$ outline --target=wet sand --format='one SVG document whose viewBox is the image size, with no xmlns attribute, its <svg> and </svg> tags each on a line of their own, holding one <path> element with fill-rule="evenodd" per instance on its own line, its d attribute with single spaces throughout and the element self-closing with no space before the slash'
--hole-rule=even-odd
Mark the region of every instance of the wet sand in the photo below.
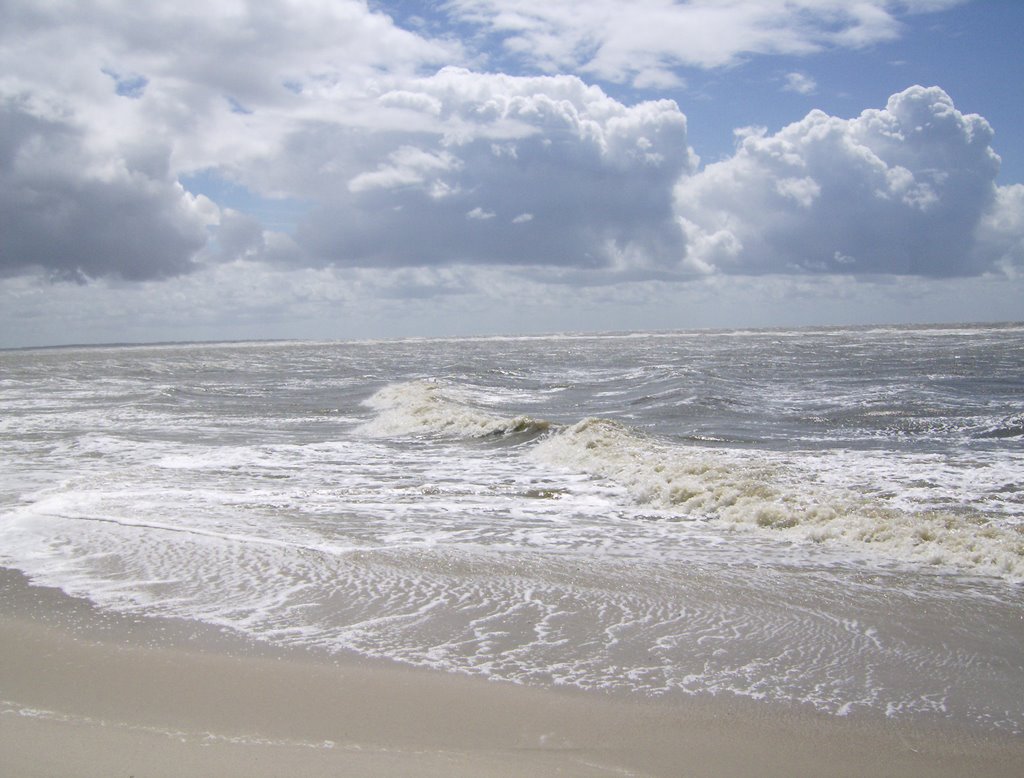
<svg viewBox="0 0 1024 778">
<path fill-rule="evenodd" d="M 0 570 L 0 765 L 5 776 L 308 776 L 331 775 L 510 776 L 515 775 L 830 776 L 1017 776 L 1024 761 L 1024 739 L 872 720 L 842 719 L 742 700 L 695 699 L 672 703 L 520 687 L 366 661 L 267 648 L 188 622 L 107 614 L 52 589 L 32 586 L 17 572 Z"/>
</svg>

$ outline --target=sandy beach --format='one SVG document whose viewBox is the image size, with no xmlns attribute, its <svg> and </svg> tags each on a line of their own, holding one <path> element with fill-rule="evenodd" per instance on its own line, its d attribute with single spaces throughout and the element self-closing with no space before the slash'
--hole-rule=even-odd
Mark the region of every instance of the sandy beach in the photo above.
<svg viewBox="0 0 1024 778">
<path fill-rule="evenodd" d="M 106 614 L 52 589 L 30 586 L 20 574 L 6 569 L 0 576 L 0 761 L 7 776 L 323 775 L 642 775 L 665 776 L 744 775 L 1017 775 L 1024 760 L 1024 743 L 1018 739 L 814 715 L 750 702 L 695 699 L 685 705 L 526 688 L 346 658 L 330 658 L 251 645 L 209 627 L 183 622 Z"/>
</svg>

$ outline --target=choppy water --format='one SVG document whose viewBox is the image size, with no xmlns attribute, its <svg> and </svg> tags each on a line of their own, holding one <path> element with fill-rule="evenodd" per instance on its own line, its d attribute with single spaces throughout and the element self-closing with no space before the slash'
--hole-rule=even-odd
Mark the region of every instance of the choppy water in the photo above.
<svg viewBox="0 0 1024 778">
<path fill-rule="evenodd" d="M 468 339 L 364 343 L 272 343 L 84 348 L 0 352 L 0 563 L 108 608 L 199 619 L 274 642 L 345 651 L 513 681 L 652 695 L 731 694 L 809 706 L 836 714 L 936 718 L 1024 734 L 1024 325 L 988 327 L 859 329 Z"/>
</svg>

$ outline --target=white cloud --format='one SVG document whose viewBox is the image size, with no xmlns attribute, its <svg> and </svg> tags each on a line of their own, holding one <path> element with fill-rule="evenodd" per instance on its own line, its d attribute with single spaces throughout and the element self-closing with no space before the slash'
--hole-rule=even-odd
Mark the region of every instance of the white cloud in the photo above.
<svg viewBox="0 0 1024 778">
<path fill-rule="evenodd" d="M 775 189 L 780 195 L 791 199 L 804 208 L 809 208 L 819 196 L 821 189 L 820 185 L 812 178 L 808 176 L 798 178 L 793 177 L 778 179 L 775 183 Z"/>
<path fill-rule="evenodd" d="M 13 226 L 1 237 L 0 272 L 17 272 L 34 265 L 80 278 L 111 274 L 134 280 L 193 271 L 197 253 L 207 240 L 206 227 L 217 214 L 180 189 L 178 176 L 203 169 L 218 169 L 273 195 L 272 176 L 261 182 L 260 164 L 279 153 L 299 126 L 359 120 L 359 99 L 379 77 L 416 73 L 424 64 L 445 62 L 461 55 L 457 43 L 432 41 L 397 28 L 386 16 L 369 12 L 365 3 L 349 0 L 326 3 L 296 3 L 286 1 L 145 3 L 56 0 L 48 3 L 14 0 L 0 4 L 0 145 L 0 220 Z M 378 175 L 377 186 L 417 169 L 415 164 L 400 159 Z M 409 113 L 408 105 L 389 109 Z"/>
<path fill-rule="evenodd" d="M 652 266 L 673 265 L 683 253 L 682 237 L 672 212 L 672 188 L 679 176 L 693 171 L 695 160 L 687 146 L 685 118 L 673 101 L 655 101 L 626 106 L 574 76 L 518 77 L 447 68 L 431 77 L 401 80 L 406 101 L 439 106 L 439 119 L 405 130 L 382 114 L 374 131 L 319 126 L 293 136 L 288 147 L 304 150 L 270 165 L 287 176 L 298 169 L 311 171 L 304 186 L 316 193 L 321 205 L 296 233 L 298 243 L 321 262 L 365 266 L 431 265 L 458 262 L 496 264 L 607 266 L 626 254 Z"/>
<path fill-rule="evenodd" d="M 582 77 L 631 82 L 645 90 L 680 86 L 679 67 L 732 65 L 751 54 L 799 53 L 885 41 L 898 33 L 899 13 L 945 6 L 947 2 L 671 2 L 664 0 L 580 3 L 527 0 L 461 0 L 445 5 L 451 14 L 502 40 L 506 53 L 538 68 L 578 73 L 532 77 L 477 72 L 447 65 L 484 62 L 450 39 L 406 31 L 356 0 L 147 3 L 13 0 L 0 5 L 0 276 L 5 295 L 0 320 L 13 328 L 51 314 L 77 333 L 76 305 L 99 333 L 104 314 L 114 330 L 139 320 L 138 337 L 201 337 L 200 331 L 174 331 L 174 317 L 193 316 L 195 326 L 224 327 L 223 336 L 288 334 L 289 313 L 312 327 L 350 312 L 383 327 L 371 308 L 402 313 L 398 300 L 416 298 L 425 322 L 431 297 L 451 303 L 450 315 L 500 316 L 494 300 L 517 295 L 568 309 L 568 298 L 604 306 L 616 294 L 638 307 L 733 299 L 740 308 L 761 289 L 835 289 L 812 274 L 837 273 L 843 290 L 852 274 L 947 276 L 995 271 L 1024 274 L 1024 187 L 996 187 L 990 128 L 981 117 L 961 115 L 942 90 L 913 88 L 893 97 L 886 108 L 845 120 L 817 112 L 771 136 L 765 129 L 741 131 L 735 156 L 698 172 L 683 113 L 672 100 L 637 102 L 614 98 Z M 227 197 L 217 204 L 181 188 L 199 172 L 272 202 L 281 196 L 305 210 L 283 227 Z M 660 291 L 695 274 L 702 294 Z M 739 274 L 791 274 L 771 284 L 737 280 Z M 551 314 L 542 321 L 571 329 L 571 320 Z M 810 81 L 793 72 L 792 88 L 807 89 Z M 730 299 L 728 284 L 747 285 Z"/>
<path fill-rule="evenodd" d="M 0 219 L 4 225 L 0 240 L 0 275 L 40 266 L 58 276 L 80 280 L 110 274 L 133 280 L 185 273 L 194 268 L 192 257 L 207 241 L 206 227 L 217 220 L 217 208 L 205 198 L 192 197 L 167 171 L 167 149 L 159 144 L 136 146 L 114 156 L 90 149 L 92 138 L 71 119 L 51 118 L 27 99 L 0 99 Z"/>
<path fill-rule="evenodd" d="M 841 0 L 724 0 L 718 2 L 659 0 L 635 0 L 626 4 L 617 0 L 593 0 L 584 4 L 570 0 L 448 0 L 445 6 L 458 20 L 472 24 L 499 39 L 507 52 L 547 72 L 576 72 L 615 82 L 631 81 L 638 87 L 675 85 L 673 69 L 682 66 L 713 68 L 734 64 L 745 56 L 755 54 L 803 55 L 831 48 L 856 48 L 896 39 L 900 33 L 900 14 L 933 11 L 955 5 L 964 0 L 860 0 L 854 3 Z"/>
<path fill-rule="evenodd" d="M 1021 225 L 1010 216 L 1019 193 L 996 189 L 999 160 L 990 147 L 993 131 L 981 116 L 961 114 L 942 89 L 915 86 L 891 97 L 883 110 L 868 110 L 852 120 L 840 119 L 816 110 L 772 136 L 762 129 L 743 132 L 735 155 L 679 182 L 676 203 L 689 243 L 687 257 L 691 264 L 733 273 L 803 272 L 886 273 L 938 276 L 971 275 L 994 268 L 1021 237 Z"/>
<path fill-rule="evenodd" d="M 347 187 L 350 192 L 357 193 L 375 189 L 388 189 L 420 185 L 424 183 L 428 178 L 433 179 L 437 175 L 460 167 L 459 161 L 452 155 L 445 151 L 433 153 L 414 146 L 404 145 L 388 155 L 387 161 L 379 165 L 375 171 L 361 173 L 349 180 Z"/>
<path fill-rule="evenodd" d="M 814 79 L 801 72 L 790 72 L 785 75 L 785 84 L 783 88 L 787 91 L 791 91 L 804 95 L 809 95 L 814 93 L 817 89 L 817 84 Z"/>
<path fill-rule="evenodd" d="M 979 263 L 993 263 L 1009 277 L 1024 277 L 1024 185 L 1016 184 L 997 188 L 995 201 L 986 213 L 978 226 L 974 253 Z"/>
<path fill-rule="evenodd" d="M 601 266 L 629 255 L 657 265 L 676 261 L 683 247 L 671 208 L 671 186 L 696 164 L 687 146 L 685 118 L 673 101 L 655 101 L 628 107 L 574 76 L 526 78 L 447 68 L 425 78 L 415 74 L 463 55 L 459 45 L 406 32 L 359 2 L 303 3 L 264 2 L 153 4 L 12 2 L 0 8 L 0 97 L 6 129 L 3 206 L 20 227 L 4 238 L 6 273 L 40 264 L 71 275 L 151 278 L 192 271 L 218 217 L 217 208 L 182 191 L 177 179 L 200 171 L 269 198 L 286 197 L 314 211 L 283 256 L 313 264 L 435 264 L 456 261 Z M 238 215 L 230 215 L 218 234 L 221 251 L 201 254 L 205 260 L 268 250 L 253 224 L 246 234 L 255 242 L 241 249 Z M 507 217 L 468 220 L 466 213 Z"/>
</svg>

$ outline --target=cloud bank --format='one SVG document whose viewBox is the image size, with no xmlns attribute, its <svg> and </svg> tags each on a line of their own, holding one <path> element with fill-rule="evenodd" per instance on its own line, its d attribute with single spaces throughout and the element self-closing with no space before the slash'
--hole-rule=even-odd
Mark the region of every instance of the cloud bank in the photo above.
<svg viewBox="0 0 1024 778">
<path fill-rule="evenodd" d="M 231 3 L 218 2 L 138 3 L 91 0 L 11 0 L 0 7 L 0 271 L 7 274 L 41 268 L 59 277 L 85 279 L 111 275 L 133 280 L 173 276 L 194 270 L 219 214 L 214 204 L 186 193 L 178 181 L 187 174 L 209 169 L 247 180 L 259 178 L 259 169 L 297 125 L 326 122 L 354 107 L 369 81 L 383 74 L 412 73 L 431 62 L 436 67 L 460 53 L 457 43 L 431 41 L 396 27 L 387 16 L 369 12 L 365 3 L 353 0 L 324 3 L 269 1 Z"/>
<path fill-rule="evenodd" d="M 130 280 L 176 275 L 194 269 L 193 256 L 207 243 L 206 225 L 213 207 L 206 199 L 193 197 L 168 173 L 166 156 L 101 153 L 89 148 L 93 139 L 72 119 L 48 115 L 50 111 L 26 99 L 0 102 L 0 223 L 4 224 L 0 241 L 0 274 L 10 274 L 25 268 L 40 267 L 60 278 L 80 281 L 105 275 L 117 275 Z"/>
<path fill-rule="evenodd" d="M 992 129 L 981 116 L 961 114 L 943 89 L 915 86 L 891 97 L 884 109 L 870 109 L 853 119 L 840 119 L 817 111 L 771 135 L 757 127 L 741 131 L 736 155 L 681 181 L 676 189 L 677 206 L 687 238 L 689 258 L 707 269 L 733 273 L 820 272 L 938 276 L 974 275 L 1011 263 L 1021 235 L 1014 236 L 1018 190 L 1000 189 L 994 184 L 1000 160 L 991 147 Z"/>
<path fill-rule="evenodd" d="M 384 273 L 398 294 L 445 294 L 460 287 L 428 272 L 411 285 L 396 281 L 401 269 L 489 268 L 562 283 L 595 284 L 618 280 L 684 280 L 707 275 L 911 275 L 934 278 L 1022 272 L 1024 186 L 997 187 L 993 131 L 981 116 L 961 113 L 941 88 L 914 86 L 851 119 L 813 112 L 776 132 L 751 128 L 740 131 L 734 156 L 703 168 L 688 144 L 688 119 L 675 101 L 613 98 L 608 84 L 627 83 L 647 90 L 679 84 L 681 67 L 721 68 L 751 56 L 861 47 L 899 35 L 901 13 L 934 10 L 954 1 L 703 2 L 574 3 L 528 0 L 453 0 L 440 6 L 448 19 L 472 27 L 501 50 L 398 24 L 359 1 L 142 4 L 92 1 L 39 3 L 11 0 L 0 12 L 0 275 L 42 273 L 50 279 L 165 279 L 233 263 L 260 263 L 284 271 L 332 268 Z M 269 225 L 247 206 L 181 184 L 201 178 L 229 183 L 271 207 L 280 200 L 302 204 L 293 225 Z M 505 57 L 541 74 L 481 72 Z M 815 83 L 796 70 L 786 77 L 790 89 L 810 94 Z"/>
<path fill-rule="evenodd" d="M 686 143 L 686 119 L 673 101 L 650 101 L 627 107 L 573 76 L 527 78 L 473 73 L 465 69 L 447 68 L 431 77 L 407 81 L 378 95 L 377 103 L 403 115 L 391 118 L 391 126 L 362 135 L 340 127 L 323 148 L 360 147 L 357 157 L 317 159 L 317 168 L 332 171 L 322 183 L 322 203 L 295 236 L 309 256 L 341 265 L 391 266 L 465 263 L 605 267 L 619 263 L 657 266 L 677 263 L 685 247 L 672 208 L 672 187 L 680 176 L 693 172 L 696 162 Z"/>
</svg>

